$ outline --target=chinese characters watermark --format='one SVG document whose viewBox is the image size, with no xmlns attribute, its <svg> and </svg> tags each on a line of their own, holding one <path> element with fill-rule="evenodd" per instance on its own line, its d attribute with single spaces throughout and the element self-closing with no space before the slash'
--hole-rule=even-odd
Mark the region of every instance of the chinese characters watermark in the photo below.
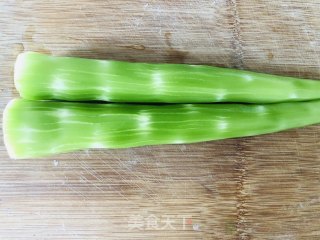
<svg viewBox="0 0 320 240">
<path fill-rule="evenodd" d="M 192 216 L 190 215 L 165 215 L 157 216 L 153 214 L 146 216 L 141 215 L 137 214 L 138 215 L 131 215 L 128 219 L 128 228 L 131 230 L 183 230 L 192 229 L 195 231 L 200 231 L 200 224 L 196 223 L 193 223 Z"/>
</svg>

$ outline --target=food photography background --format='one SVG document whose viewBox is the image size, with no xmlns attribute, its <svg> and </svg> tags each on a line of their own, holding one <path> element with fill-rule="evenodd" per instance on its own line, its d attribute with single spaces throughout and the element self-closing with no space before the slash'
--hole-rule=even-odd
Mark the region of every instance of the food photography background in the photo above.
<svg viewBox="0 0 320 240">
<path fill-rule="evenodd" d="M 1 135 L 0 152 L 0 239 L 320 239 L 320 233 L 320 125 L 260 136 L 192 144 L 153 146 L 116 150 L 87 150 L 38 159 L 17 160 L 9 159 Z M 320 79 L 320 3 L 316 1 L 274 1 L 233 0 L 199 1 L 99 1 L 39 1 L 8 0 L 0 2 L 0 105 L 2 110 L 10 99 L 18 97 L 13 81 L 13 65 L 18 54 L 25 51 L 34 51 L 61 56 L 73 56 L 141 62 L 158 62 L 200 64 L 243 69 L 260 72 L 305 78 Z"/>
</svg>

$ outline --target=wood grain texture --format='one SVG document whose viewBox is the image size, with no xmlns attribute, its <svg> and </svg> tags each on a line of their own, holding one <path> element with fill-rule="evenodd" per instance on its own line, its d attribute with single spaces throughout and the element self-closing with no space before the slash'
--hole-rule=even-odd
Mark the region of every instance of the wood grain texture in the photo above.
<svg viewBox="0 0 320 240">
<path fill-rule="evenodd" d="M 320 239 L 320 126 L 311 126 L 306 128 L 255 137 L 186 145 L 159 146 L 118 150 L 88 150 L 36 160 L 9 160 L 1 137 L 0 150 L 0 239 Z M 29 50 L 60 55 L 68 55 L 95 58 L 155 62 L 200 63 L 211 65 L 242 68 L 263 72 L 320 79 L 320 1 L 305 0 L 261 1 L 248 0 L 180 1 L 104 1 L 100 0 L 58 1 L 7 0 L 0 2 L 0 48 L 1 110 L 11 98 L 18 96 L 13 84 L 12 74 L 14 61 L 18 53 Z"/>
</svg>

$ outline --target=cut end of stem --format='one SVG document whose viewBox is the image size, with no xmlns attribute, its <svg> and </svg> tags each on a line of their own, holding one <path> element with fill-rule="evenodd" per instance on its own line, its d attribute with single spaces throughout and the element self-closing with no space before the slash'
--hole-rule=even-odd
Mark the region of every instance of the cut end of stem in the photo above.
<svg viewBox="0 0 320 240">
<path fill-rule="evenodd" d="M 21 90 L 21 86 L 20 81 L 23 74 L 23 69 L 25 66 L 25 59 L 27 54 L 29 54 L 29 52 L 23 52 L 25 53 L 20 53 L 17 58 L 15 63 L 14 70 L 14 84 L 16 88 L 18 91 L 19 93 Z"/>
<path fill-rule="evenodd" d="M 16 155 L 16 152 L 14 148 L 13 149 L 14 144 L 11 143 L 10 135 L 9 135 L 7 131 L 10 127 L 9 124 L 10 126 L 9 112 L 11 108 L 15 105 L 16 101 L 19 101 L 16 99 L 12 99 L 14 100 L 10 100 L 10 101 L 6 106 L 3 113 L 3 132 L 4 144 L 7 150 L 8 154 L 11 159 L 17 159 L 20 157 Z"/>
</svg>

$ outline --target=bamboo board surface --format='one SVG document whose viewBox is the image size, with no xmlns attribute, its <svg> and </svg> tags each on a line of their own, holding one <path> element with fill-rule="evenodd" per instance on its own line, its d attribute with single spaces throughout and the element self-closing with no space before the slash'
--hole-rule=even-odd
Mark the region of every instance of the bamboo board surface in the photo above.
<svg viewBox="0 0 320 240">
<path fill-rule="evenodd" d="M 10 160 L 3 145 L 2 135 L 0 146 L 0 239 L 320 239 L 320 125 L 262 136 L 186 145 L 155 146 L 120 150 L 96 150 L 80 151 L 42 159 Z M 257 1 L 252 0 L 172 1 L 118 1 L 114 0 L 70 1 L 47 0 L 41 1 L 6 0 L 0 2 L 0 106 L 2 110 L 9 100 L 18 96 L 13 84 L 13 66 L 16 56 L 21 52 L 30 50 L 51 54 L 134 61 L 203 64 L 239 68 L 284 75 L 320 79 L 320 2 L 311 0 Z"/>
</svg>

